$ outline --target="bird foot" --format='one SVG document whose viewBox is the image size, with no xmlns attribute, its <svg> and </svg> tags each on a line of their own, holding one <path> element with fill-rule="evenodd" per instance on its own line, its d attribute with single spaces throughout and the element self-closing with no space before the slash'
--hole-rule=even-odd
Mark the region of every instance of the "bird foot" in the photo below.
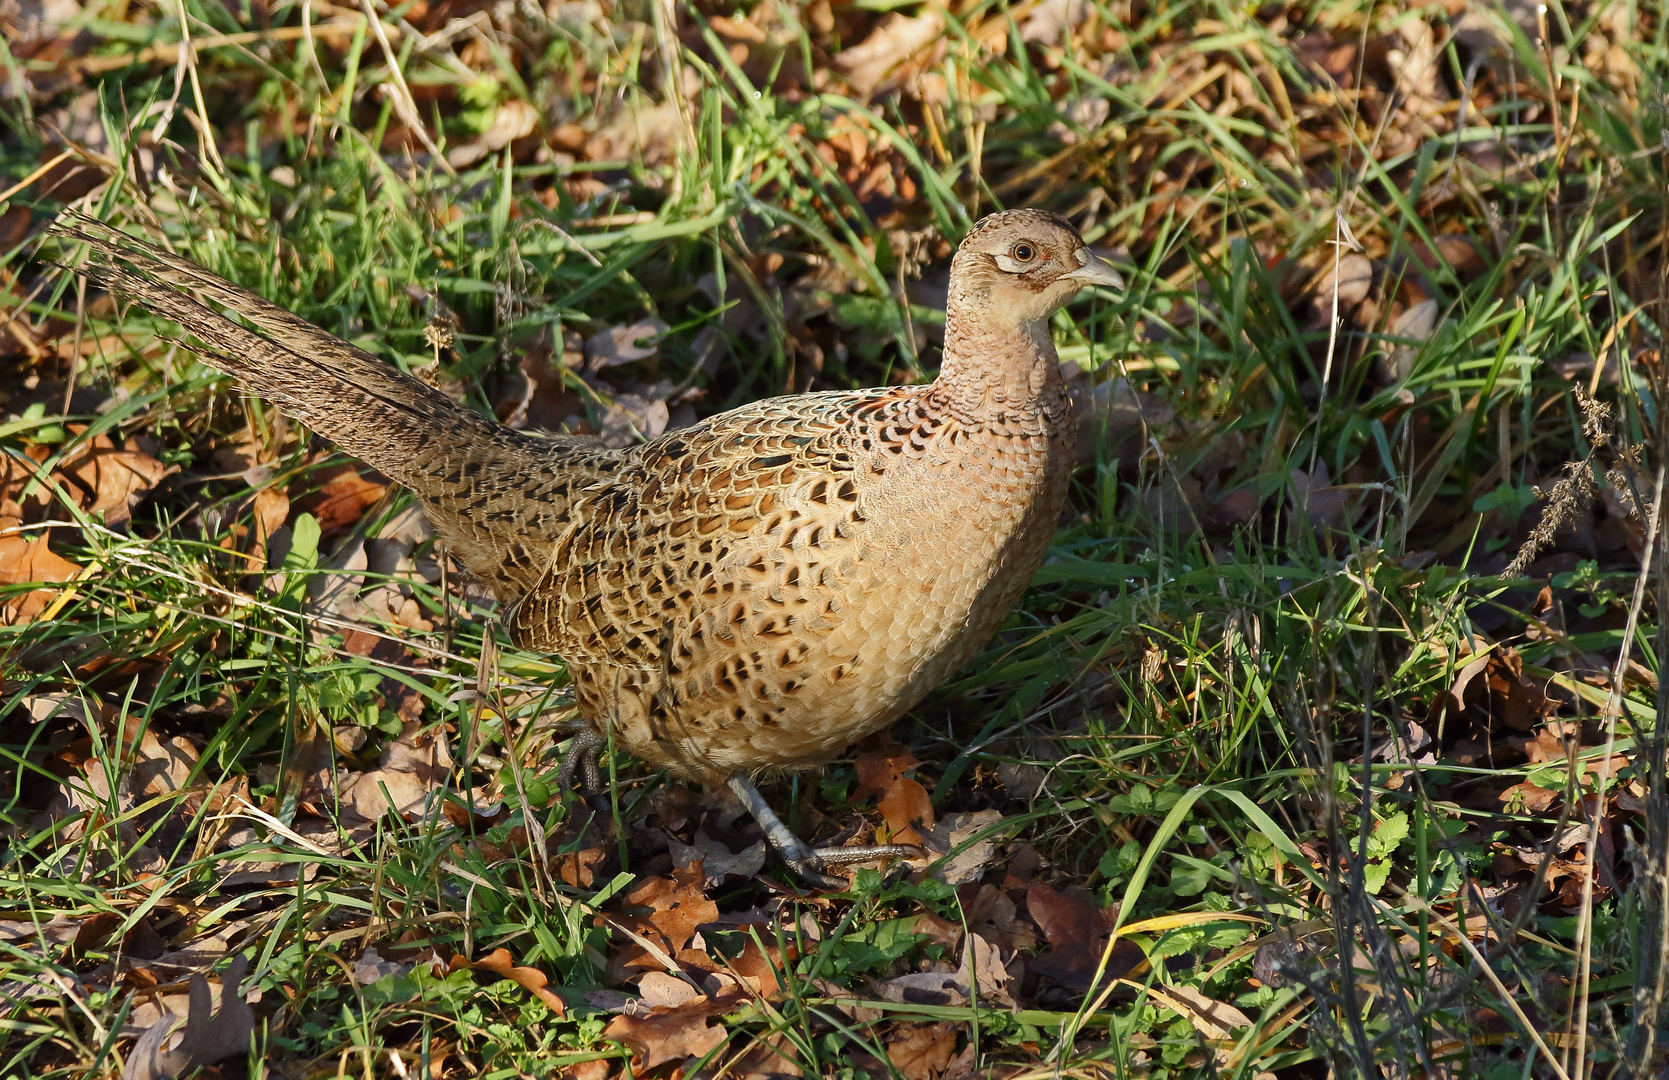
<svg viewBox="0 0 1669 1080">
<path fill-rule="evenodd" d="M 753 783 L 745 775 L 737 773 L 727 778 L 726 785 L 760 825 L 769 844 L 798 877 L 815 888 L 837 890 L 849 888 L 849 881 L 824 874 L 825 869 L 878 860 L 920 857 L 926 854 L 913 845 L 878 845 L 813 848 L 794 834 L 771 809 Z"/>
<path fill-rule="evenodd" d="M 607 739 L 584 720 L 571 720 L 556 725 L 555 729 L 558 734 L 571 734 L 573 739 L 564 757 L 558 775 L 559 786 L 565 790 L 573 790 L 576 772 L 580 774 L 583 782 L 583 792 L 587 795 L 601 795 L 603 788 L 598 761 L 600 753 L 607 746 Z"/>
<path fill-rule="evenodd" d="M 926 853 L 916 845 L 896 844 L 809 848 L 795 838 L 806 853 L 797 859 L 781 847 L 776 847 L 784 860 L 802 880 L 820 889 L 843 890 L 850 887 L 850 880 L 822 873 L 823 869 L 838 868 L 872 861 L 908 859 L 925 857 Z"/>
</svg>

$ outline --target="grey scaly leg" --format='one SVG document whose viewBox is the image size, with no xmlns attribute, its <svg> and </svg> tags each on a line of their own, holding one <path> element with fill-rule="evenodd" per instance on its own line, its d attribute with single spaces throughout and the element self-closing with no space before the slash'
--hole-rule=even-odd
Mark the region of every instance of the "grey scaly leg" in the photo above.
<svg viewBox="0 0 1669 1080">
<path fill-rule="evenodd" d="M 907 858 L 921 855 L 920 850 L 911 845 L 872 845 L 836 848 L 812 848 L 794 834 L 773 811 L 748 777 L 740 772 L 727 777 L 727 786 L 760 825 L 768 842 L 798 876 L 815 887 L 829 889 L 844 889 L 848 883 L 822 874 L 820 868 L 884 859 Z"/>
</svg>

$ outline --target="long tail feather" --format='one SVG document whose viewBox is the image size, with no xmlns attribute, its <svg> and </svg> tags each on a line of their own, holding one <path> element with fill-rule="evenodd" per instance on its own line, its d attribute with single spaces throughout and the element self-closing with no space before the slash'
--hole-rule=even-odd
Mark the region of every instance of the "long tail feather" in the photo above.
<svg viewBox="0 0 1669 1080">
<path fill-rule="evenodd" d="M 566 513 L 565 495 L 548 481 L 554 459 L 578 440 L 538 438 L 510 430 L 286 310 L 186 260 L 79 213 L 65 211 L 51 228 L 54 233 L 85 244 L 89 254 L 77 271 L 184 328 L 204 362 L 228 374 L 297 417 L 341 448 L 419 494 L 434 525 L 473 571 L 493 582 L 502 599 L 510 600 L 538 577 L 537 551 Z"/>
<path fill-rule="evenodd" d="M 166 251 L 133 238 L 91 218 L 73 213 L 61 216 L 52 231 L 87 245 L 90 255 L 79 271 L 177 324 L 209 348 L 198 350 L 204 361 L 234 377 L 265 398 L 286 409 L 347 452 L 422 494 L 489 445 L 501 459 L 523 457 L 530 439 L 460 405 L 433 388 L 255 294 Z M 188 289 L 253 324 L 254 330 L 181 292 Z"/>
</svg>

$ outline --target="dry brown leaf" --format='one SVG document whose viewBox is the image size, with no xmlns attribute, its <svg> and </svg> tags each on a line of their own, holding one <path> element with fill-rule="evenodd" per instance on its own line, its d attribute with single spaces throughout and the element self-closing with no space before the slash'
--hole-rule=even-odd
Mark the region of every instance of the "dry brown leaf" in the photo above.
<svg viewBox="0 0 1669 1080">
<path fill-rule="evenodd" d="M 373 984 L 386 977 L 395 976 L 402 976 L 411 972 L 416 965 L 385 960 L 375 948 L 368 948 L 354 964 L 352 976 L 355 983 L 364 986 Z"/>
<path fill-rule="evenodd" d="M 615 392 L 601 419 L 599 437 L 605 445 L 616 448 L 632 445 L 642 438 L 654 438 L 665 431 L 670 420 L 670 407 L 664 399 L 654 399 L 630 392 Z"/>
<path fill-rule="evenodd" d="M 935 818 L 929 794 L 920 783 L 903 775 L 906 771 L 920 764 L 907 748 L 897 745 L 888 737 L 878 750 L 861 752 L 855 761 L 860 783 L 852 795 L 854 801 L 870 796 L 878 797 L 878 808 L 887 824 L 890 842 L 921 845 L 922 837 L 915 826 L 933 829 Z"/>
<path fill-rule="evenodd" d="M 188 784 L 198 760 L 197 748 L 188 740 L 177 736 L 158 736 L 148 727 L 144 732 L 137 747 L 130 750 L 132 773 L 129 788 L 146 796 L 154 796 L 183 790 Z"/>
<path fill-rule="evenodd" d="M 334 733 L 323 729 L 323 724 L 298 725 L 295 746 L 286 757 L 279 782 L 280 790 L 293 792 L 300 803 L 324 803 L 337 791 L 335 740 Z M 375 816 L 381 817 L 380 806 Z"/>
<path fill-rule="evenodd" d="M 85 920 L 78 929 L 69 951 L 72 956 L 81 957 L 91 951 L 110 948 L 116 932 L 127 919 L 117 912 L 99 912 Z M 166 951 L 165 943 L 147 918 L 140 918 L 119 940 L 120 949 L 128 958 L 151 959 L 161 955 Z"/>
<path fill-rule="evenodd" d="M 1027 891 L 1027 911 L 1051 946 L 1057 949 L 1091 945 L 1096 939 L 1106 936 L 1104 918 L 1092 895 L 1082 887 L 1073 887 L 1061 892 L 1044 882 L 1032 882 Z"/>
<path fill-rule="evenodd" d="M 515 966 L 507 949 L 498 948 L 481 960 L 470 961 L 461 956 L 453 956 L 449 962 L 450 970 L 455 971 L 466 968 L 478 971 L 488 971 L 515 982 L 535 996 L 559 1016 L 566 1016 L 566 1006 L 561 997 L 547 988 L 548 977 L 538 968 Z"/>
<path fill-rule="evenodd" d="M 1132 388 L 1128 380 L 1122 377 L 1110 380 L 1093 381 L 1086 371 L 1072 361 L 1062 365 L 1062 371 L 1072 392 L 1072 405 L 1079 430 L 1077 448 L 1078 461 L 1083 464 L 1096 460 L 1098 453 L 1104 458 L 1116 457 L 1123 459 L 1141 453 L 1150 434 L 1159 434 L 1171 425 L 1175 417 L 1174 407 L 1157 395 Z"/>
<path fill-rule="evenodd" d="M 1005 889 L 991 884 L 982 884 L 970 903 L 964 902 L 965 917 L 970 930 L 1008 950 L 1030 950 L 1037 945 L 1037 936 L 1032 923 L 1018 918 L 1015 904 Z"/>
<path fill-rule="evenodd" d="M 555 431 L 573 428 L 573 421 L 583 420 L 584 400 L 572 386 L 573 374 L 585 367 L 584 340 L 576 331 L 565 329 L 559 334 L 537 339 L 523 352 L 516 371 L 506 376 L 494 406 L 495 414 L 509 427 Z"/>
<path fill-rule="evenodd" d="M 208 972 L 229 952 L 231 939 L 243 932 L 245 923 L 223 924 L 210 934 L 206 934 L 150 960 L 148 966 L 164 981 L 173 981 L 194 973 Z"/>
<path fill-rule="evenodd" d="M 1417 344 L 1399 344 L 1394 346 L 1388 356 L 1380 362 L 1382 381 L 1393 384 L 1408 379 L 1420 350 L 1419 344 L 1429 340 L 1437 328 L 1440 311 L 1435 299 L 1425 299 L 1413 305 L 1393 320 L 1390 327 L 1390 336 L 1407 340 Z"/>
<path fill-rule="evenodd" d="M 25 534 L 14 531 L 19 524 L 16 519 L 0 518 L 0 586 L 30 583 L 60 583 L 74 580 L 82 569 L 79 565 L 52 552 L 48 544 L 49 530 Z M 0 625 L 15 625 L 31 622 L 49 607 L 58 594 L 58 590 L 39 588 L 6 597 L 0 604 Z"/>
<path fill-rule="evenodd" d="M 607 850 L 599 845 L 577 851 L 560 854 L 555 861 L 555 870 L 559 878 L 565 883 L 573 887 L 589 888 L 593 883 L 597 867 L 604 862 L 608 854 Z"/>
<path fill-rule="evenodd" d="M 1448 267 L 1463 281 L 1470 280 L 1486 268 L 1486 263 L 1466 235 L 1455 233 L 1435 237 L 1431 246 L 1420 240 L 1413 245 L 1414 254 L 1428 268 Z"/>
<path fill-rule="evenodd" d="M 703 893 L 705 873 L 699 862 L 675 871 L 672 878 L 652 877 L 642 883 L 624 898 L 629 907 L 651 909 L 647 915 L 629 914 L 615 917 L 621 922 L 665 950 L 668 955 L 675 955 L 693 939 L 698 926 L 717 921 L 719 914 L 718 906 Z M 616 963 L 621 968 L 661 967 L 661 963 L 635 944 L 622 951 Z"/>
<path fill-rule="evenodd" d="M 680 1008 L 705 995 L 687 979 L 677 977 L 662 971 L 652 970 L 644 973 L 637 983 L 642 1002 L 651 1008 Z"/>
<path fill-rule="evenodd" d="M 593 335 L 584 342 L 583 350 L 587 363 L 587 372 L 594 374 L 605 368 L 648 359 L 658 353 L 658 339 L 670 331 L 669 325 L 661 319 L 646 319 L 629 325 L 607 327 Z"/>
<path fill-rule="evenodd" d="M 1488 707 L 1490 714 L 1515 731 L 1525 732 L 1558 710 L 1558 703 L 1546 694 L 1543 681 L 1524 676 L 1522 658 L 1514 649 L 1504 648 L 1491 653 L 1487 667 Z"/>
<path fill-rule="evenodd" d="M 1030 958 L 1028 965 L 1034 972 L 1046 976 L 1071 989 L 1088 991 L 1107 946 L 1109 933 L 1108 914 L 1097 907 L 1093 895 L 1083 888 L 1075 886 L 1061 892 L 1043 882 L 1032 882 L 1027 889 L 1027 911 L 1051 946 L 1051 952 Z M 1114 943 L 1104 976 L 1116 978 L 1127 974 L 1146 961 L 1145 954 L 1138 945 L 1125 938 Z"/>
<path fill-rule="evenodd" d="M 7 252 L 21 243 L 27 235 L 32 221 L 32 214 L 28 206 L 14 205 L 0 213 L 0 253 Z"/>
<path fill-rule="evenodd" d="M 377 504 L 387 492 L 387 485 L 362 474 L 357 463 L 342 462 L 308 473 L 299 483 L 304 485 L 305 494 L 293 500 L 293 510 L 314 514 L 324 536 L 351 526 L 371 507 Z"/>
<path fill-rule="evenodd" d="M 787 987 L 783 981 L 783 972 L 791 967 L 798 954 L 793 944 L 789 942 L 786 961 L 776 944 L 767 944 L 764 952 L 751 937 L 746 942 L 741 953 L 730 962 L 730 970 L 746 979 L 754 991 L 769 996 L 776 996 L 786 992 Z"/>
<path fill-rule="evenodd" d="M 1522 782 L 1513 785 L 1502 791 L 1498 797 L 1500 801 L 1510 807 L 1516 801 L 1520 802 L 1524 810 L 1530 813 L 1540 813 L 1545 811 L 1560 797 L 1558 792 L 1540 787 L 1530 782 Z"/>
<path fill-rule="evenodd" d="M 252 547 L 249 556 L 249 565 L 255 569 L 265 568 L 267 560 L 267 546 L 274 533 L 286 524 L 291 506 L 287 492 L 276 485 L 270 485 L 257 492 L 252 508 L 254 526 Z"/>
<path fill-rule="evenodd" d="M 30 523 L 42 520 L 53 499 L 51 491 L 43 484 L 38 483 L 40 471 L 34 467 L 43 465 L 51 455 L 51 449 L 43 444 L 31 444 L 25 447 L 21 456 L 9 454 L 0 455 L 0 519 L 17 519 L 13 524 Z M 34 489 L 27 495 L 23 494 L 33 483 Z"/>
<path fill-rule="evenodd" d="M 514 141 L 532 134 L 538 129 L 539 113 L 530 103 L 516 99 L 501 103 L 497 108 L 492 125 L 476 139 L 449 149 L 447 156 L 454 168 L 465 168 L 489 154 L 502 149 Z"/>
<path fill-rule="evenodd" d="M 1291 469 L 1292 494 L 1298 508 L 1305 513 L 1312 527 L 1320 531 L 1348 531 L 1364 505 L 1364 492 L 1358 485 L 1332 485 L 1325 463 L 1318 462 L 1313 474 L 1298 468 Z"/>
<path fill-rule="evenodd" d="M 696 864 L 675 871 L 670 882 L 663 878 L 651 885 L 628 894 L 628 899 L 635 903 L 645 902 L 643 898 L 650 897 L 647 901 L 655 909 L 649 918 L 650 922 L 665 935 L 667 942 L 676 950 L 684 948 L 694 936 L 698 926 L 718 920 L 718 906 L 704 895 L 704 868 Z M 664 882 L 671 887 L 660 887 Z"/>
<path fill-rule="evenodd" d="M 102 515 L 106 524 L 114 527 L 126 523 L 130 518 L 132 509 L 147 491 L 176 469 L 163 464 L 144 452 L 132 447 L 117 449 L 108 435 L 101 434 L 72 451 L 53 473 L 68 493 L 74 495 L 80 508 L 92 516 Z M 72 433 L 79 434 L 86 429 L 81 425 L 68 425 Z"/>
<path fill-rule="evenodd" d="M 0 7 L 0 31 L 4 32 L 10 49 L 19 56 L 29 56 L 33 50 L 29 47 L 43 40 L 61 38 L 74 32 L 68 27 L 84 10 L 73 0 L 37 0 L 29 3 L 9 3 Z M 74 122 L 86 108 L 80 104 L 79 98 L 93 95 L 93 91 L 85 91 L 61 116 L 71 131 L 80 134 L 79 125 Z M 63 197 L 54 192 L 54 197 Z"/>
<path fill-rule="evenodd" d="M 81 921 L 61 915 L 39 921 L 0 919 L 0 943 L 4 943 L 10 952 L 39 957 L 45 955 L 56 961 L 61 949 L 71 944 L 79 934 Z M 31 973 L 27 978 L 13 979 L 0 978 L 0 999 L 13 1006 L 40 996 L 59 994 L 59 988 Z"/>
<path fill-rule="evenodd" d="M 1057 46 L 1069 40 L 1074 30 L 1083 22 L 1086 14 L 1093 9 L 1087 0 L 1041 0 L 1026 14 L 1021 23 L 1021 37 L 1024 41 L 1051 47 Z"/>
<path fill-rule="evenodd" d="M 1010 975 L 999 948 L 977 933 L 967 935 L 963 958 L 964 980 L 971 979 L 982 1002 L 1007 1007 L 1016 1004 L 1008 989 Z"/>
<path fill-rule="evenodd" d="M 571 1065 L 563 1072 L 559 1074 L 560 1080 L 607 1080 L 611 1072 L 611 1061 L 607 1059 L 592 1059 Z"/>
<path fill-rule="evenodd" d="M 1580 740 L 1580 724 L 1572 722 L 1562 723 L 1553 722 L 1539 729 L 1532 738 L 1509 737 L 1508 742 L 1523 751 L 1531 764 L 1563 763 L 1569 760 L 1566 738 L 1576 741 Z"/>
<path fill-rule="evenodd" d="M 732 1074 L 738 1080 L 796 1080 L 805 1074 L 794 1039 L 783 1033 L 761 1036 L 734 1062 Z"/>
<path fill-rule="evenodd" d="M 914 972 L 892 978 L 879 984 L 881 999 L 893 1002 L 924 1005 L 960 1007 L 968 1002 L 968 984 L 960 972 L 935 971 L 931 972 Z"/>
<path fill-rule="evenodd" d="M 957 1055 L 956 1045 L 965 1026 L 946 1022 L 917 1024 L 902 1022 L 896 1025 L 886 1048 L 889 1061 L 907 1080 L 937 1080 L 946 1074 Z"/>
<path fill-rule="evenodd" d="M 668 163 L 673 160 L 682 137 L 683 124 L 675 103 L 671 101 L 653 102 L 645 95 L 633 95 L 619 108 L 584 142 L 583 155 L 590 160 L 636 161 L 651 167 Z M 595 178 L 575 177 L 576 182 Z M 597 193 L 608 189 L 599 184 Z"/>
<path fill-rule="evenodd" d="M 944 47 L 944 20 L 938 13 L 930 12 L 911 17 L 895 12 L 882 20 L 865 40 L 836 54 L 832 59 L 833 66 L 844 74 L 859 98 L 867 98 L 876 91 L 898 85 L 916 71 L 932 65 Z"/>
<path fill-rule="evenodd" d="M 401 815 L 422 812 L 432 794 L 446 784 L 452 765 L 444 740 L 433 731 L 424 731 L 416 721 L 408 721 L 399 737 L 385 746 L 377 769 L 354 775 L 343 786 L 339 796 L 344 810 L 372 822 L 391 808 Z"/>
<path fill-rule="evenodd" d="M 658 788 L 648 796 L 649 803 L 662 828 L 671 832 L 681 831 L 687 823 L 700 815 L 702 804 L 701 797 L 693 789 L 680 785 Z"/>
<path fill-rule="evenodd" d="M 1341 308 L 1353 306 L 1367 298 L 1372 284 L 1373 267 L 1371 261 L 1363 255 L 1352 253 L 1341 258 L 1336 268 L 1329 263 L 1324 265 L 1312 282 L 1317 311 L 1324 318 L 1330 318 L 1334 294 L 1335 272 L 1337 283 L 1337 302 Z"/>
<path fill-rule="evenodd" d="M 133 1005 L 123 1029 L 123 1034 L 137 1037 L 154 1027 L 166 1017 L 177 1017 L 185 1015 L 189 1007 L 189 998 L 186 992 L 160 993 L 155 991 L 159 983 L 156 973 L 142 966 L 130 972 L 128 978 L 145 996 Z"/>
<path fill-rule="evenodd" d="M 365 584 L 365 573 L 369 567 L 364 537 L 356 532 L 332 554 L 319 560 L 320 573 L 310 576 L 307 581 L 310 613 L 334 616 L 349 622 L 358 623 L 368 621 L 370 611 L 359 595 Z"/>
<path fill-rule="evenodd" d="M 977 840 L 973 839 L 1003 821 L 1002 813 L 992 810 L 953 814 L 926 831 L 918 833 L 920 845 L 926 853 L 926 860 L 912 860 L 913 864 L 929 865 L 961 848 L 959 852 L 934 869 L 932 875 L 955 885 L 980 880 L 996 849 L 996 833 Z M 925 789 L 921 788 L 923 802 L 928 798 Z"/>
<path fill-rule="evenodd" d="M 177 1047 L 169 1052 L 162 1049 L 175 1027 L 176 1017 L 170 1013 L 145 1031 L 130 1052 L 121 1075 L 123 1080 L 164 1080 L 248 1051 L 255 1024 L 254 1013 L 242 999 L 240 987 L 247 970 L 247 958 L 240 956 L 234 959 L 223 974 L 218 1011 L 214 1007 L 210 986 L 200 973 L 190 977 L 189 1001 L 183 1034 Z"/>
<path fill-rule="evenodd" d="M 1584 871 L 1583 863 L 1547 853 L 1535 846 L 1509 848 L 1503 845 L 1497 848 L 1492 859 L 1492 869 L 1504 878 L 1516 873 L 1534 871 L 1545 862 L 1547 867 L 1544 877 L 1545 886 L 1549 892 L 1558 890 L 1561 879 L 1568 877 L 1582 878 Z"/>
<path fill-rule="evenodd" d="M 1404 108 L 1418 115 L 1433 114 L 1441 109 L 1444 96 L 1439 84 L 1439 47 L 1433 26 L 1423 19 L 1411 17 L 1399 21 L 1398 28 L 1402 47 L 1388 50 L 1385 61 L 1394 75 L 1398 91 L 1404 96 Z"/>
<path fill-rule="evenodd" d="M 1230 1038 L 1233 1032 L 1251 1026 L 1252 1020 L 1242 1011 L 1231 1004 L 1217 1001 L 1190 987 L 1179 985 L 1166 985 L 1152 989 L 1154 1000 L 1187 1018 L 1204 1038 L 1218 1040 Z"/>
<path fill-rule="evenodd" d="M 1453 715 L 1465 710 L 1472 682 L 1488 668 L 1494 650 L 1485 648 L 1470 654 L 1471 658 L 1456 671 L 1455 679 L 1446 695 L 1434 706 L 1428 719 L 1428 727 L 1441 716 L 1440 707 L 1447 710 Z"/>
<path fill-rule="evenodd" d="M 766 856 L 766 844 L 762 839 L 739 853 L 732 853 L 725 844 L 708 836 L 704 830 L 698 830 L 690 846 L 668 835 L 669 849 L 676 867 L 683 868 L 698 864 L 704 869 L 707 886 L 717 885 L 730 876 L 750 878 L 758 874 L 763 868 Z"/>
<path fill-rule="evenodd" d="M 1230 529 L 1238 524 L 1251 524 L 1263 510 L 1263 494 L 1257 490 L 1257 484 L 1245 484 L 1232 490 L 1222 493 L 1210 510 L 1210 523 L 1214 529 Z"/>
<path fill-rule="evenodd" d="M 717 997 L 702 997 L 675 1009 L 655 1009 L 647 1016 L 620 1015 L 611 1020 L 603 1035 L 633 1048 L 633 1070 L 648 1070 L 669 1062 L 707 1054 L 727 1040 L 727 1030 L 722 1026 L 712 1026 L 710 1019 L 733 1010 L 746 1000 L 741 994 L 725 994 Z"/>
<path fill-rule="evenodd" d="M 78 928 L 70 948 L 70 955 L 80 957 L 92 950 L 102 948 L 116 929 L 123 921 L 123 916 L 114 912 L 99 912 L 85 919 Z"/>
</svg>

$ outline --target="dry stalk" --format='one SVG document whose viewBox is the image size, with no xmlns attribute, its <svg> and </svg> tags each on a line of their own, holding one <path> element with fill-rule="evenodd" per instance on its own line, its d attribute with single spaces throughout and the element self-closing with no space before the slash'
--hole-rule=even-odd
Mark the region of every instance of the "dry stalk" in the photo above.
<svg viewBox="0 0 1669 1080">
<path fill-rule="evenodd" d="M 1549 492 L 1536 488 L 1536 496 L 1547 504 L 1539 521 L 1513 559 L 1502 572 L 1503 577 L 1511 578 L 1521 576 L 1542 551 L 1551 545 L 1559 530 L 1574 520 L 1590 505 L 1598 489 L 1594 479 L 1594 460 L 1597 447 L 1607 444 L 1611 433 L 1611 408 L 1590 395 L 1578 384 L 1573 390 L 1583 415 L 1583 429 L 1590 447 L 1580 460 L 1567 463 L 1562 476 Z"/>
<path fill-rule="evenodd" d="M 1571 1080 L 1571 1076 L 1564 1069 L 1513 995 L 1493 969 L 1488 959 L 1469 938 L 1464 925 L 1459 925 L 1433 908 L 1423 898 L 1404 892 L 1405 899 L 1427 915 L 1443 929 L 1448 930 L 1478 966 L 1497 993 L 1498 998 L 1519 1021 L 1541 1056 L 1554 1071 L 1559 1080 Z"/>
<path fill-rule="evenodd" d="M 1636 899 L 1639 905 L 1634 944 L 1636 977 L 1630 1030 L 1623 1052 L 1624 1074 L 1636 1080 L 1643 1080 L 1653 1072 L 1652 1065 L 1669 976 L 1669 786 L 1668 733 L 1662 719 L 1669 714 L 1669 682 L 1660 677 L 1656 688 L 1654 725 L 1650 738 L 1641 741 L 1646 785 L 1645 844 L 1633 845 Z M 1669 565 L 1669 538 L 1660 526 L 1654 530 L 1655 542 L 1646 552 L 1657 556 L 1660 569 L 1656 577 L 1656 650 L 1659 675 L 1669 669 L 1669 576 L 1662 568 Z M 1659 408 L 1652 446 L 1659 463 L 1653 502 L 1661 501 L 1665 478 L 1664 465 L 1669 444 L 1669 419 Z M 1656 366 L 1651 387 L 1655 400 L 1661 402 L 1669 383 L 1664 367 Z M 1639 447 L 1624 452 L 1622 465 L 1641 475 Z M 1631 483 L 1618 485 L 1613 481 L 1632 511 L 1638 498 Z M 1659 305 L 1669 289 L 1669 263 L 1660 268 Z M 1669 225 L 1668 207 L 1662 211 L 1665 225 Z"/>
<path fill-rule="evenodd" d="M 449 175 L 456 176 L 456 170 L 433 141 L 418 111 L 413 97 L 404 77 L 397 55 L 391 45 L 387 31 L 370 0 L 361 0 L 361 5 L 369 24 L 383 54 L 390 74 L 389 96 L 396 113 L 409 130 L 420 142 L 436 165 Z"/>
<path fill-rule="evenodd" d="M 197 70 L 196 52 L 192 45 L 190 33 L 190 18 L 184 5 L 184 0 L 176 0 L 182 38 L 180 49 L 180 63 L 188 73 L 197 115 L 193 122 L 199 133 L 199 145 L 203 157 L 212 161 L 219 176 L 224 177 L 226 173 L 226 166 L 219 153 L 213 133 L 207 130 L 207 119 L 210 115 L 206 107 Z"/>
<path fill-rule="evenodd" d="M 1610 690 L 1601 718 L 1605 725 L 1606 737 L 1595 784 L 1598 802 L 1587 836 L 1577 940 L 1578 964 L 1577 980 L 1579 1001 L 1573 1021 L 1575 1050 L 1572 1076 L 1583 1077 L 1586 1051 L 1587 1014 L 1589 1005 L 1593 924 L 1592 913 L 1594 870 L 1600 829 L 1598 820 L 1604 813 L 1605 792 L 1611 778 L 1611 764 L 1616 742 L 1616 730 L 1624 693 L 1624 679 L 1648 585 L 1652 578 L 1653 557 L 1661 524 L 1665 483 L 1665 466 L 1660 463 L 1655 480 L 1651 512 L 1647 524 L 1647 537 L 1618 656 L 1613 669 Z M 1593 433 L 1588 427 L 1592 413 L 1586 405 L 1593 400 L 1579 390 L 1578 399 L 1584 402 L 1585 428 L 1592 439 Z"/>
</svg>

